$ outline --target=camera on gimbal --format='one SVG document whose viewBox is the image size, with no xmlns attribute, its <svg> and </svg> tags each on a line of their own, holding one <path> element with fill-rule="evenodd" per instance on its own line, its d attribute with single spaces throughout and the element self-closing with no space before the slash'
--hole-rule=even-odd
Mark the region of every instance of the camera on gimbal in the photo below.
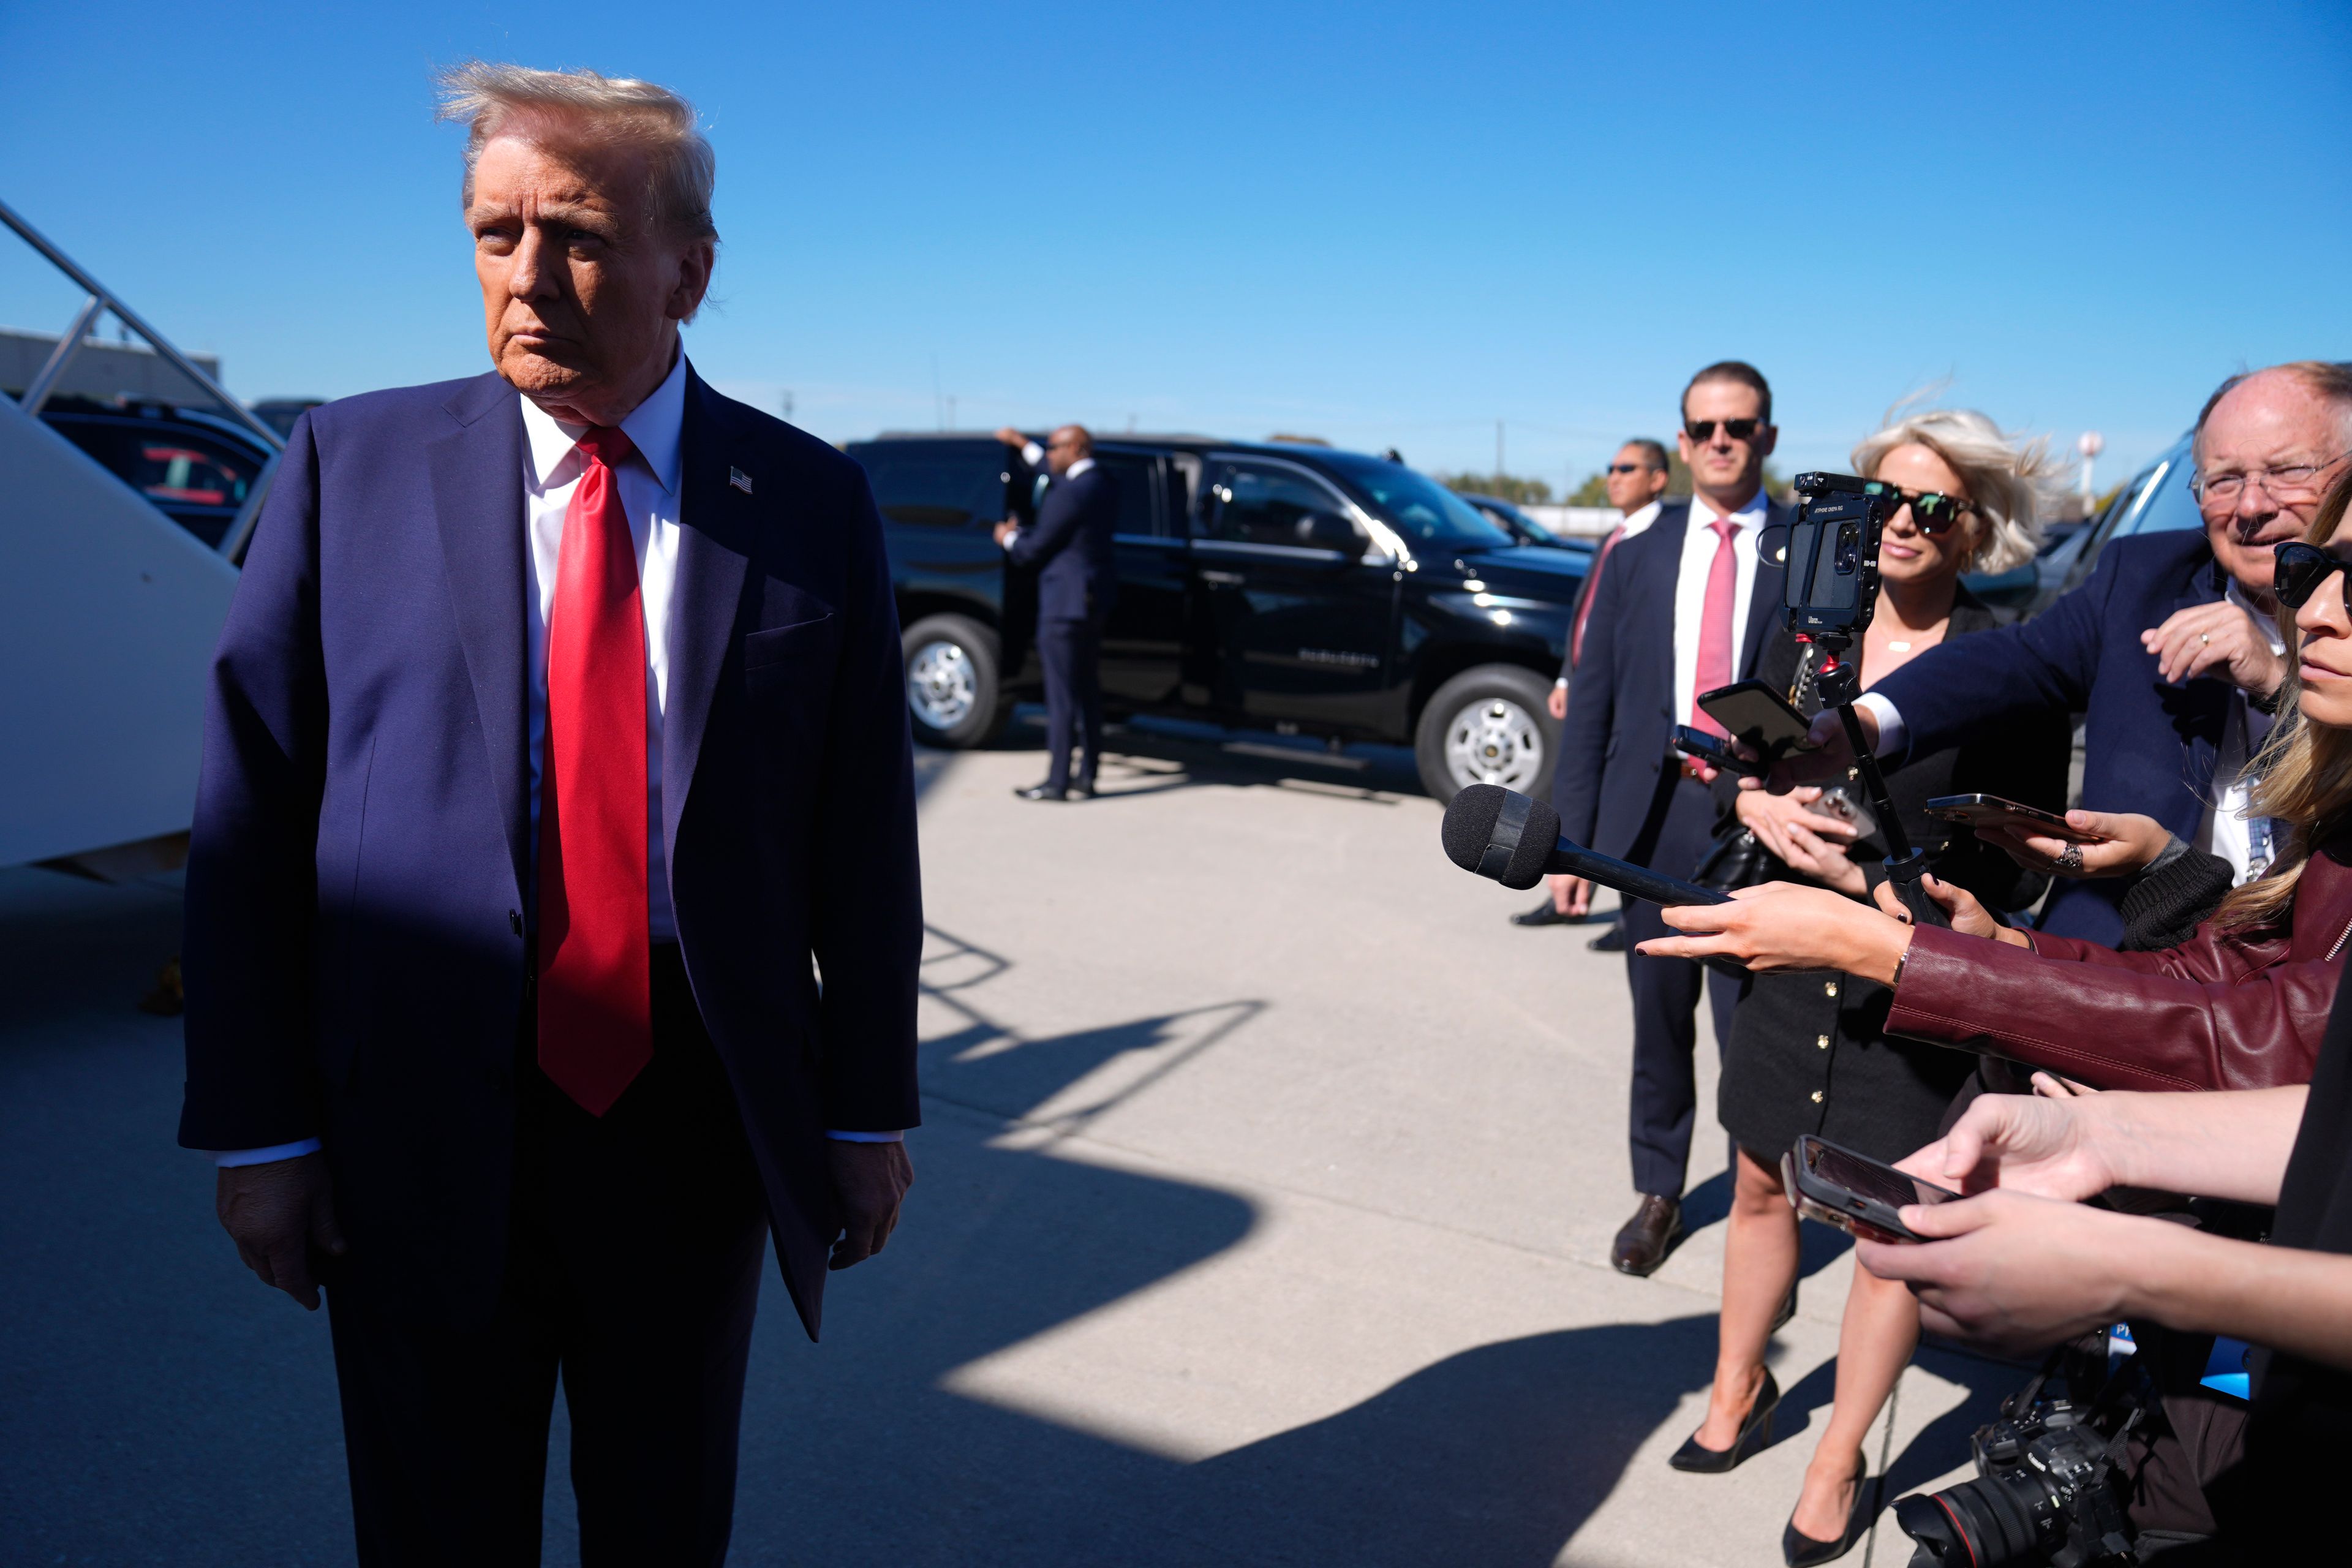
<svg viewBox="0 0 2352 1568">
<path fill-rule="evenodd" d="M 2128 1485 L 2119 1461 L 2126 1438 L 2155 1398 L 2137 1354 L 2113 1374 L 2102 1378 L 2098 1354 L 2078 1343 L 2058 1351 L 2039 1375 L 2002 1403 L 2000 1417 L 1977 1431 L 1970 1443 L 1979 1478 L 1932 1494 L 1913 1494 L 1895 1502 L 1896 1523 L 1916 1544 L 1908 1568 L 2019 1568 L 2033 1563 L 2065 1568 L 2137 1562 L 2134 1531 L 2127 1518 Z M 2062 1392 L 2049 1392 L 2054 1376 Z"/>
</svg>

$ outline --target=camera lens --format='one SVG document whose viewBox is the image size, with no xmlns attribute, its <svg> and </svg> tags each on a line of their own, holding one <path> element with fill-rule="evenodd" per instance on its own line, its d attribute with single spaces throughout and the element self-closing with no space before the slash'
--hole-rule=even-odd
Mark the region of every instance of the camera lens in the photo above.
<svg viewBox="0 0 2352 1568">
<path fill-rule="evenodd" d="M 2021 1470 L 1966 1482 L 1933 1495 L 1916 1494 L 1896 1501 L 1896 1524 L 1916 1543 L 1911 1568 L 2002 1568 L 2047 1561 L 2047 1549 L 2063 1537 L 2063 1528 L 2057 1500 L 2035 1474 Z"/>
<path fill-rule="evenodd" d="M 1840 575 L 1852 576 L 1856 572 L 1859 553 L 1860 529 L 1855 523 L 1848 522 L 1840 526 L 1835 545 L 1834 570 Z"/>
</svg>

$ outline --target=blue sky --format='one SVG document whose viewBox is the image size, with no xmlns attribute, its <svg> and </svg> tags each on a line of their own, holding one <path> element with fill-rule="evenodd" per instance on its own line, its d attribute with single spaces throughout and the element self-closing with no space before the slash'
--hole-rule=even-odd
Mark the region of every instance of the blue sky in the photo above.
<svg viewBox="0 0 2352 1568">
<path fill-rule="evenodd" d="M 338 395 L 488 368 L 457 200 L 458 132 L 430 121 L 429 68 L 470 55 L 651 77 L 697 102 L 719 153 L 719 304 L 689 331 L 688 353 L 714 383 L 834 439 L 955 421 L 1319 435 L 1438 468 L 1491 468 L 1501 418 L 1509 468 L 1559 482 L 1591 470 L 1626 433 L 1670 434 L 1681 382 L 1712 358 L 1751 358 L 1775 383 L 1784 468 L 1834 465 L 1892 401 L 1928 383 L 2014 426 L 2107 435 L 2103 483 L 2162 447 L 2223 374 L 2287 357 L 2352 358 L 2352 7 L 2336 5 L 1550 5 L 857 6 L 462 4 L 194 7 L 120 1 L 101 6 L 0 5 L 0 194 L 185 347 L 218 352 L 238 395 Z M 76 300 L 10 239 L 0 238 L 0 324 L 59 331 Z"/>
</svg>

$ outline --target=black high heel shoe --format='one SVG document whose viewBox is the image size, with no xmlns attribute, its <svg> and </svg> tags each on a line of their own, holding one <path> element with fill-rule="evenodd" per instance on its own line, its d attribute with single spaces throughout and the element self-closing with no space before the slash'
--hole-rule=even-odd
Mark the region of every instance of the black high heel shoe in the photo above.
<svg viewBox="0 0 2352 1568">
<path fill-rule="evenodd" d="M 1858 1478 L 1854 1503 L 1843 1535 L 1833 1542 L 1818 1541 L 1797 1530 L 1792 1521 L 1784 1528 L 1782 1546 L 1784 1562 L 1790 1568 L 1814 1568 L 1847 1554 L 1875 1521 L 1883 1500 L 1884 1477 L 1864 1476 Z"/>
<path fill-rule="evenodd" d="M 1769 1368 L 1758 1394 L 1731 1447 L 1720 1451 L 1699 1445 L 1695 1433 L 1668 1459 L 1671 1468 L 1693 1473 L 1723 1473 L 1730 1470 L 1771 1444 L 1772 1417 L 1781 1394 Z"/>
</svg>

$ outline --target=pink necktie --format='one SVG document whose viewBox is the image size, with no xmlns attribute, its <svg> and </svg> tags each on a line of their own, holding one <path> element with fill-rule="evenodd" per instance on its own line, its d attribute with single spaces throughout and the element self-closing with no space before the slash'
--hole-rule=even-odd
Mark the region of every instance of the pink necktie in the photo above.
<svg viewBox="0 0 2352 1568">
<path fill-rule="evenodd" d="M 646 658 L 640 584 L 634 546 L 614 470 L 635 448 L 620 428 L 594 426 L 579 443 L 584 468 L 567 508 L 547 636 L 547 717 L 541 784 L 538 1061 L 548 1077 L 592 1115 L 602 1116 L 651 1058 Z"/>
<path fill-rule="evenodd" d="M 1728 519 L 1718 518 L 1710 524 L 1719 540 L 1710 568 L 1699 629 L 1691 724 L 1714 734 L 1727 738 L 1727 732 L 1716 721 L 1696 708 L 1696 696 L 1731 684 L 1736 678 L 1733 636 L 1737 571 L 1734 539 L 1738 525 Z"/>
</svg>

